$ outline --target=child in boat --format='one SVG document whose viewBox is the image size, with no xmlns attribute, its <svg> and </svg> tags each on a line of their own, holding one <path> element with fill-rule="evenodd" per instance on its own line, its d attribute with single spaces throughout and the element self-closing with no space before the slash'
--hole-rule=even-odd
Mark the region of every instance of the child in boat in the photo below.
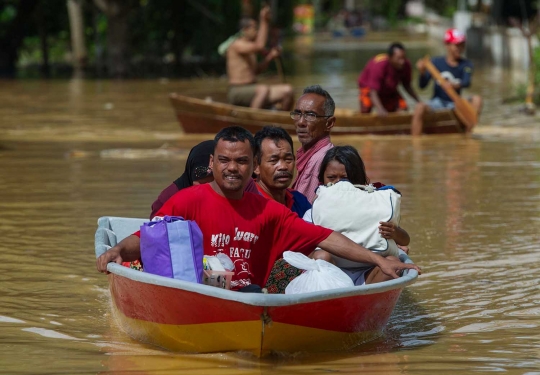
<svg viewBox="0 0 540 375">
<path fill-rule="evenodd" d="M 369 185 L 369 180 L 366 174 L 364 164 L 360 156 L 355 148 L 351 146 L 336 146 L 328 151 L 323 160 L 319 174 L 319 180 L 322 185 L 335 184 L 342 180 L 348 181 L 354 185 Z M 394 223 L 381 221 L 379 224 L 379 232 L 382 237 L 388 240 L 394 240 L 398 246 L 407 253 L 410 237 L 406 231 Z M 356 285 L 362 285 L 368 283 L 375 276 L 373 267 L 368 266 L 361 264 L 356 265 L 349 262 L 346 264 L 337 264 L 344 272 L 348 274 Z M 336 264 L 335 260 L 330 253 L 322 250 L 318 250 L 314 253 L 313 257 L 317 259 L 322 259 Z M 308 210 L 304 216 L 304 220 L 312 222 L 312 210 Z M 379 183 L 372 184 L 377 188 L 385 186 Z M 316 199 L 313 205 L 316 206 Z M 344 207 L 344 212 L 348 209 Z"/>
</svg>

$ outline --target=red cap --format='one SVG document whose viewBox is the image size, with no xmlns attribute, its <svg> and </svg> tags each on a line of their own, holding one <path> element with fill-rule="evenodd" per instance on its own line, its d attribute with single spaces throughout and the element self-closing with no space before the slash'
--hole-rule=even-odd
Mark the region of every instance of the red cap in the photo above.
<svg viewBox="0 0 540 375">
<path fill-rule="evenodd" d="M 457 44 L 464 43 L 466 40 L 465 34 L 458 30 L 454 28 L 455 29 L 448 29 L 445 33 L 444 38 L 444 42 L 448 44 Z"/>
</svg>

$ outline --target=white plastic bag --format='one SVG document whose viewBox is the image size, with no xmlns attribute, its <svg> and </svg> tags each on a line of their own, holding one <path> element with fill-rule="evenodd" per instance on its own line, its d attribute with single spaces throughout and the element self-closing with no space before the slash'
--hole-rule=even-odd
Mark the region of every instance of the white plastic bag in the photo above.
<svg viewBox="0 0 540 375">
<path fill-rule="evenodd" d="M 289 251 L 283 253 L 283 257 L 288 263 L 297 268 L 307 271 L 291 281 L 285 290 L 285 294 L 296 294 L 312 292 L 340 288 L 351 287 L 355 285 L 349 276 L 336 266 L 323 260 L 314 260 L 300 253 Z"/>
<path fill-rule="evenodd" d="M 229 256 L 228 256 L 224 253 L 218 253 L 216 256 L 226 271 L 233 271 L 235 268 L 234 264 Z"/>
</svg>

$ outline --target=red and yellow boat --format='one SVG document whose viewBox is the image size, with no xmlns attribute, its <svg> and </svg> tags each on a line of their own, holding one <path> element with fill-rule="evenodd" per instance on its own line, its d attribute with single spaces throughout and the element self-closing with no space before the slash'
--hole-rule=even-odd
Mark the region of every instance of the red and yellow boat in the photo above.
<svg viewBox="0 0 540 375">
<path fill-rule="evenodd" d="M 268 125 L 281 126 L 291 134 L 295 136 L 295 126 L 288 112 L 249 108 L 227 104 L 209 99 L 205 100 L 181 95 L 174 93 L 170 95 L 170 100 L 178 120 L 185 133 L 208 133 L 215 134 L 225 127 L 235 125 L 241 126 L 253 133 Z M 361 134 L 377 134 L 381 135 L 398 134 L 410 134 L 412 116 L 411 112 L 403 112 L 391 113 L 387 116 L 382 117 L 375 114 L 365 114 L 349 109 L 335 108 L 336 123 L 332 130 L 332 134 L 338 135 Z M 425 113 L 423 132 L 429 134 L 463 133 L 465 128 L 456 116 L 453 110 L 442 110 Z"/>
<path fill-rule="evenodd" d="M 403 288 L 415 281 L 418 275 L 413 269 L 398 279 L 371 285 L 296 295 L 241 293 L 149 274 L 111 263 L 108 276 L 114 315 L 122 329 L 135 339 L 174 351 L 197 353 L 240 351 L 250 352 L 257 356 L 265 356 L 273 352 L 302 352 L 341 351 L 353 348 L 380 335 L 389 319 Z M 138 229 L 145 220 L 107 217 L 99 218 L 96 236 L 96 257 L 121 239 Z M 402 253 L 402 262 L 412 262 L 406 255 Z"/>
</svg>

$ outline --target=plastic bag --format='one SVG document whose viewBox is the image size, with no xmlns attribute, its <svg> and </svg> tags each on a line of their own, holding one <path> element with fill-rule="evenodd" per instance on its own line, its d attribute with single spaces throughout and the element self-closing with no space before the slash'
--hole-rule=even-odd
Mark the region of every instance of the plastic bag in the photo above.
<svg viewBox="0 0 540 375">
<path fill-rule="evenodd" d="M 203 267 L 203 235 L 195 221 L 186 220 L 178 216 L 164 216 L 162 220 L 146 222 L 140 227 L 140 245 L 141 259 L 144 266 L 144 272 L 171 278 L 197 283 L 202 283 Z"/>
<path fill-rule="evenodd" d="M 318 259 L 316 260 L 309 258 L 303 254 L 290 251 L 285 251 L 283 257 L 288 263 L 297 268 L 307 271 L 291 281 L 285 290 L 285 294 L 296 294 L 320 291 L 354 286 L 353 282 L 349 276 L 336 266 L 323 260 Z"/>
<path fill-rule="evenodd" d="M 223 253 L 217 253 L 216 256 L 226 271 L 234 271 L 235 267 L 230 257 Z"/>
</svg>

